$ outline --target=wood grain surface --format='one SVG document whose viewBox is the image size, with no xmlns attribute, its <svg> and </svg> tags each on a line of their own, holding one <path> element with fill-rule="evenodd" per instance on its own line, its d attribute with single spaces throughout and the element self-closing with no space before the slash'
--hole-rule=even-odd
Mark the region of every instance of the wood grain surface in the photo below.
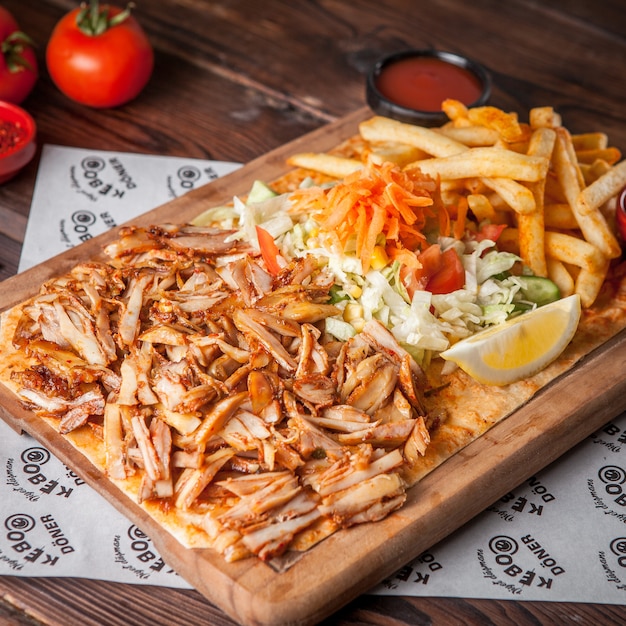
<svg viewBox="0 0 626 626">
<path fill-rule="evenodd" d="M 2 3 L 16 15 L 21 26 L 37 41 L 42 77 L 24 105 L 37 121 L 40 147 L 45 143 L 82 147 L 248 162 L 279 146 L 364 106 L 364 73 L 381 53 L 411 47 L 433 47 L 464 53 L 487 65 L 494 77 L 492 103 L 524 116 L 530 107 L 549 104 L 558 109 L 571 131 L 603 130 L 614 145 L 626 151 L 626 84 L 623 77 L 626 54 L 626 12 L 622 0 L 559 0 L 543 4 L 530 0 L 438 0 L 272 1 L 141 0 L 134 10 L 156 48 L 156 65 L 153 79 L 138 99 L 116 110 L 90 110 L 68 100 L 57 91 L 44 70 L 45 43 L 57 19 L 78 3 L 71 0 L 9 0 Z M 29 579 L 1 577 L 0 623 L 49 625 L 154 624 L 236 624 L 196 592 L 70 579 Z M 623 607 L 562 603 L 383 597 L 361 595 L 321 623 L 398 625 L 405 624 L 622 624 L 626 619 Z M 37 158 L 15 179 L 0 188 L 0 280 L 16 273 L 37 170 Z M 601 405 L 605 422 L 622 409 L 622 382 L 614 381 L 615 395 Z M 605 362 L 606 371 L 618 371 Z"/>
</svg>

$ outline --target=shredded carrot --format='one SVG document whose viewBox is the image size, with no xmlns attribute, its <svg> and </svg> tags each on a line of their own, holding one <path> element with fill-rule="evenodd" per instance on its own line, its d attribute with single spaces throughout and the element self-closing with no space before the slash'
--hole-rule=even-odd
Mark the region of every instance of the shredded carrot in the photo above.
<svg viewBox="0 0 626 626">
<path fill-rule="evenodd" d="M 370 164 L 352 173 L 326 191 L 323 199 L 315 192 L 307 193 L 306 188 L 293 193 L 290 198 L 292 202 L 291 211 L 299 213 L 308 211 L 315 214 L 323 229 L 333 233 L 345 250 L 348 243 L 356 242 L 356 254 L 360 258 L 363 272 L 368 272 L 374 250 L 382 234 L 389 257 L 414 267 L 420 250 L 428 246 L 424 230 L 429 219 L 436 218 L 439 226 L 449 229 L 449 216 L 438 214 L 447 212 L 436 195 L 438 187 L 433 179 L 415 172 L 407 173 L 393 163 Z"/>
<path fill-rule="evenodd" d="M 322 210 L 326 204 L 326 192 L 322 187 L 317 185 L 309 187 L 299 188 L 290 193 L 290 197 L 292 204 L 289 210 L 289 213 L 296 214 L 300 211 L 307 213 L 315 213 Z"/>
<path fill-rule="evenodd" d="M 422 266 L 415 253 L 405 248 L 398 248 L 391 246 L 387 246 L 387 253 L 390 259 L 394 261 L 397 261 L 406 266 L 411 270 L 418 269 Z"/>
</svg>

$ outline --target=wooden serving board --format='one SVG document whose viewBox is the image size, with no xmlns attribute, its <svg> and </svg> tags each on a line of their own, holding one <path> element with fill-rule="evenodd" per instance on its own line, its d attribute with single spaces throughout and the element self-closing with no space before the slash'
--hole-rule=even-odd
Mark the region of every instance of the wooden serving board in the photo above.
<svg viewBox="0 0 626 626">
<path fill-rule="evenodd" d="M 28 432 L 152 538 L 162 557 L 195 588 L 239 623 L 248 626 L 290 626 L 315 624 L 367 590 L 474 517 L 507 492 L 511 490 L 626 409 L 626 335 L 624 330 L 590 354 L 564 375 L 549 384 L 523 406 L 427 475 L 409 491 L 406 505 L 379 523 L 361 525 L 330 536 L 281 573 L 255 558 L 229 564 L 211 550 L 186 549 L 139 506 L 124 495 L 74 447 L 45 422 L 23 408 L 10 391 L 0 384 L 0 416 L 18 432 Z M 299 151 L 326 151 L 357 132 L 357 123 L 372 114 L 364 109 L 277 149 L 237 171 L 132 220 L 143 225 L 189 220 L 205 209 L 246 193 L 255 179 L 271 181 L 286 172 L 285 157 Z M 76 262 L 99 257 L 102 246 L 117 235 L 110 231 L 0 284 L 1 310 L 7 309 L 35 294 L 44 280 L 69 270 Z"/>
</svg>

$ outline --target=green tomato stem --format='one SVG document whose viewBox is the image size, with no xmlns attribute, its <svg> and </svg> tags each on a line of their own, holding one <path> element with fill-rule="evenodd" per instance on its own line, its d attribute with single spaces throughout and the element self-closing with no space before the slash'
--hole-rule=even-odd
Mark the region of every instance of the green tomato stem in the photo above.
<svg viewBox="0 0 626 626">
<path fill-rule="evenodd" d="M 8 36 L 0 45 L 0 52 L 5 58 L 5 62 L 7 67 L 11 73 L 16 73 L 21 71 L 34 69 L 30 62 L 23 56 L 23 51 L 27 48 L 31 48 L 35 45 L 33 40 L 27 35 L 21 31 L 15 31 Z"/>
<path fill-rule="evenodd" d="M 109 9 L 100 9 L 99 0 L 90 0 L 89 5 L 83 2 L 77 15 L 76 19 L 76 23 L 79 29 L 85 34 L 89 36 L 97 36 L 102 34 L 111 28 L 123 23 L 130 15 L 134 3 L 129 3 L 124 10 L 112 17 L 109 17 Z"/>
</svg>

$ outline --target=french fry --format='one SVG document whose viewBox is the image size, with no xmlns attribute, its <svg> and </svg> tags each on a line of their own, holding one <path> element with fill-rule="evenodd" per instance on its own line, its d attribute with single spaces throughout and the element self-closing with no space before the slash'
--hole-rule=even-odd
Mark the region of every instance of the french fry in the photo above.
<svg viewBox="0 0 626 626">
<path fill-rule="evenodd" d="M 473 124 L 496 130 L 500 136 L 502 140 L 509 142 L 520 141 L 526 134 L 524 129 L 518 120 L 518 116 L 514 113 L 507 113 L 493 106 L 484 106 L 467 109 L 467 119 Z"/>
<path fill-rule="evenodd" d="M 486 147 L 478 147 L 448 156 L 439 158 L 431 158 L 409 164 L 407 168 L 419 167 L 424 173 L 435 177 L 439 176 L 443 179 L 454 179 L 476 177 L 500 177 L 520 181 L 537 181 L 546 175 L 548 164 L 546 159 L 538 157 L 533 157 L 500 148 Z"/>
<path fill-rule="evenodd" d="M 586 240 L 595 245 L 607 258 L 616 258 L 621 255 L 621 248 L 615 236 L 611 231 L 600 209 L 601 204 L 612 196 L 605 194 L 614 188 L 615 182 L 622 180 L 622 176 L 626 176 L 626 167 L 618 168 L 616 173 L 606 174 L 607 178 L 602 177 L 582 193 L 584 181 L 575 161 L 575 155 L 569 134 L 564 128 L 558 128 L 557 137 L 553 159 L 555 170 L 563 188 L 564 194 L 575 216 L 581 231 Z"/>
<path fill-rule="evenodd" d="M 437 130 L 442 134 L 469 147 L 492 146 L 497 143 L 500 138 L 499 134 L 496 130 L 480 126 L 471 125 L 462 127 L 447 126 Z"/>
<path fill-rule="evenodd" d="M 442 110 L 454 124 L 454 126 L 459 126 L 459 122 L 461 126 L 469 125 L 468 114 L 468 108 L 464 104 L 457 100 L 451 99 L 445 99 L 442 104 Z"/>
<path fill-rule="evenodd" d="M 554 111 L 553 107 L 545 106 L 547 107 L 536 107 L 530 110 L 529 117 L 529 121 L 531 129 L 544 128 L 555 128 L 561 125 L 561 118 L 559 114 Z"/>
<path fill-rule="evenodd" d="M 571 135 L 566 128 L 561 127 L 556 130 L 558 142 L 556 147 L 563 153 L 563 158 L 571 169 L 570 174 L 574 176 L 579 187 L 584 187 L 584 179 L 581 173 L 573 144 L 572 145 Z"/>
<path fill-rule="evenodd" d="M 571 274 L 567 269 L 564 263 L 554 258 L 547 257 L 546 261 L 548 273 L 548 277 L 556 284 L 560 291 L 561 297 L 565 297 L 575 293 L 575 283 Z"/>
<path fill-rule="evenodd" d="M 466 151 L 470 148 L 434 130 L 413 125 L 378 116 L 376 116 L 359 124 L 359 132 L 364 139 L 371 142 L 382 141 L 394 141 L 407 144 L 416 147 L 430 155 L 437 157 L 442 157 Z"/>
<path fill-rule="evenodd" d="M 315 171 L 337 178 L 343 178 L 349 174 L 363 167 L 363 163 L 359 160 L 332 155 L 325 153 L 311 153 L 300 153 L 292 155 L 287 159 L 288 164 L 294 167 L 298 167 Z"/>
<path fill-rule="evenodd" d="M 469 207 L 478 221 L 480 222 L 486 220 L 494 221 L 496 217 L 496 213 L 488 198 L 482 194 L 469 194 L 467 197 Z"/>
<path fill-rule="evenodd" d="M 566 198 L 562 187 L 556 175 L 553 171 L 549 171 L 545 181 L 545 203 L 567 203 L 567 198 Z"/>
<path fill-rule="evenodd" d="M 611 164 L 601 159 L 597 159 L 591 165 L 581 164 L 580 166 L 586 185 L 589 185 L 606 173 L 611 169 Z"/>
<path fill-rule="evenodd" d="M 598 178 L 591 184 L 582 190 L 576 200 L 576 205 L 580 213 L 585 215 L 593 213 L 614 196 L 626 185 L 626 160 L 611 168 Z"/>
<path fill-rule="evenodd" d="M 597 247 L 585 240 L 569 234 L 550 231 L 545 231 L 545 238 L 546 254 L 564 263 L 575 265 L 593 272 L 595 270 L 600 270 L 605 266 L 606 258 Z"/>
<path fill-rule="evenodd" d="M 535 275 L 545 277 L 548 275 L 545 253 L 544 237 L 545 233 L 544 215 L 542 210 L 536 210 L 531 213 L 518 215 L 518 223 L 520 255 L 524 262 L 532 271 Z"/>
<path fill-rule="evenodd" d="M 564 230 L 571 230 L 578 229 L 578 223 L 568 203 L 552 203 L 544 205 L 544 221 L 546 228 L 550 228 Z"/>
<path fill-rule="evenodd" d="M 575 282 L 575 292 L 579 294 L 581 299 L 581 305 L 586 308 L 592 305 L 596 299 L 601 289 L 608 272 L 610 260 L 605 258 L 604 263 L 601 267 L 597 267 L 592 270 L 582 267 Z"/>
<path fill-rule="evenodd" d="M 553 129 L 547 128 L 539 128 L 534 130 L 530 139 L 528 149 L 528 155 L 550 159 L 553 151 L 556 139 L 556 133 Z"/>
<path fill-rule="evenodd" d="M 486 186 L 495 191 L 504 201 L 508 205 L 518 214 L 529 214 L 535 211 L 536 205 L 532 191 L 523 185 L 512 179 L 503 177 L 493 178 L 484 177 L 480 179 Z"/>
<path fill-rule="evenodd" d="M 499 194 L 493 192 L 491 193 L 485 194 L 494 208 L 498 212 L 502 212 L 511 213 L 511 207 L 503 200 Z"/>
<path fill-rule="evenodd" d="M 572 145 L 577 152 L 583 150 L 589 150 L 606 149 L 608 146 L 608 137 L 606 133 L 598 132 L 591 132 L 587 133 L 573 134 L 571 137 Z"/>
<path fill-rule="evenodd" d="M 528 148 L 528 140 L 524 140 L 519 142 L 506 142 L 501 139 L 493 146 L 495 147 L 515 152 L 521 154 L 527 154 Z"/>
<path fill-rule="evenodd" d="M 397 142 L 386 141 L 384 142 L 372 142 L 370 149 L 367 153 L 369 159 L 374 162 L 379 164 L 383 162 L 391 162 L 403 167 L 409 163 L 420 159 L 427 158 L 429 155 L 420 149 L 410 145 Z"/>
<path fill-rule="evenodd" d="M 583 163 L 590 164 L 599 159 L 603 160 L 612 165 L 618 162 L 621 158 L 621 153 L 616 147 L 607 147 L 609 148 L 600 149 L 576 150 L 577 159 L 579 163 Z"/>
<path fill-rule="evenodd" d="M 541 180 L 527 184 L 529 190 L 533 197 L 535 207 L 533 211 L 518 214 L 518 225 L 520 244 L 520 255 L 524 261 L 536 275 L 545 277 L 548 273 L 545 254 L 545 225 L 544 212 L 545 178 Z M 551 157 L 556 139 L 556 133 L 552 128 L 541 127 L 533 130 L 528 149 L 528 155 L 544 158 L 549 161 Z"/>
</svg>

